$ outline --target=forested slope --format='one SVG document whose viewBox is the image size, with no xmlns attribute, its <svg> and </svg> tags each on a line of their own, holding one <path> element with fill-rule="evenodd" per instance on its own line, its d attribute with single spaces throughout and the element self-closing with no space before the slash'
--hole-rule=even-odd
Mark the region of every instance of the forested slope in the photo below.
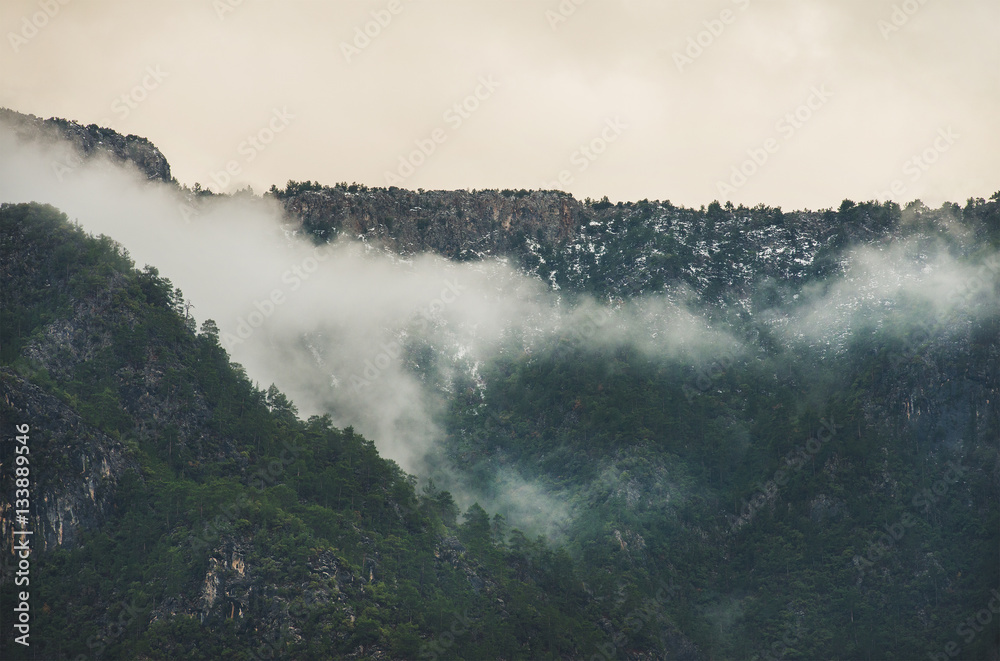
<svg viewBox="0 0 1000 661">
<path fill-rule="evenodd" d="M 303 420 L 292 401 L 273 386 L 262 389 L 220 346 L 220 330 L 211 320 L 196 329 L 188 300 L 151 265 L 139 270 L 112 237 L 90 237 L 51 206 L 9 203 L 0 208 L 0 385 L 3 414 L 2 613 L 12 612 L 13 426 L 30 424 L 34 546 L 32 572 L 33 658 L 507 658 L 848 659 L 999 658 L 1000 619 L 989 610 L 1000 576 L 1000 197 L 940 206 L 844 201 L 837 209 L 792 211 L 718 204 L 691 210 L 663 201 L 579 201 L 556 191 L 418 191 L 290 182 L 264 196 L 280 203 L 288 242 L 351 240 L 394 260 L 432 250 L 456 264 L 498 259 L 535 299 L 483 355 L 444 319 L 430 319 L 423 334 L 398 335 L 399 371 L 418 386 L 435 433 L 419 481 L 379 455 L 372 440 L 332 424 L 337 406 Z M 274 336 L 288 362 L 328 395 L 337 330 L 317 324 Z M 85 145 L 102 143 L 103 129 L 19 117 L 22 140 L 68 131 Z M 178 201 L 195 227 L 224 196 L 157 183 Z M 152 179 L 166 179 L 165 159 L 149 144 L 131 158 Z M 31 659 L 4 629 L 0 656 Z M 460 510 L 452 493 L 485 503 Z M 146 144 L 114 134 L 109 145 Z M 499 281 L 487 293 L 508 304 Z M 345 400 L 368 406 L 378 393 Z"/>
<path fill-rule="evenodd" d="M 30 650 L 3 636 L 3 658 L 75 658 L 81 653 L 98 658 L 413 658 L 422 653 L 471 658 L 581 656 L 603 641 L 596 615 L 568 557 L 505 527 L 476 506 L 461 518 L 449 494 L 425 489 L 416 494 L 414 479 L 378 456 L 371 442 L 320 417 L 299 421 L 295 408 L 277 389 L 261 390 L 227 356 L 210 321 L 196 335 L 179 293 L 152 268 L 134 270 L 126 253 L 109 239 L 88 237 L 54 209 L 37 205 L 4 205 L 0 213 L 3 247 L 4 367 L 2 371 L 4 439 L 13 438 L 15 424 L 30 424 L 35 546 L 31 585 L 35 610 Z M 5 585 L 11 586 L 11 511 L 4 511 Z M 13 590 L 4 588 L 2 609 L 13 609 Z M 4 465 L 12 460 L 13 444 L 3 443 Z M 13 479 L 5 479 L 5 494 L 13 496 Z"/>
</svg>

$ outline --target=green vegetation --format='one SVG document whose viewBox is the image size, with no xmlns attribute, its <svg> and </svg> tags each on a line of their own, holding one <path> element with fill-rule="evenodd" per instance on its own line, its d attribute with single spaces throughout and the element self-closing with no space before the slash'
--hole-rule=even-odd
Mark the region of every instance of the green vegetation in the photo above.
<svg viewBox="0 0 1000 661">
<path fill-rule="evenodd" d="M 429 642 L 445 639 L 448 657 L 581 656 L 603 640 L 564 555 L 491 521 L 477 505 L 460 519 L 450 494 L 430 488 L 417 495 L 413 479 L 377 454 L 372 443 L 348 429 L 335 430 L 326 416 L 299 421 L 295 408 L 277 389 L 258 390 L 219 345 L 217 327 L 208 321 L 196 335 L 183 315 L 181 295 L 152 268 L 133 270 L 127 256 L 111 240 L 90 238 L 50 207 L 6 204 L 0 213 L 5 255 L 17 255 L 16 273 L 5 259 L 5 272 L 18 286 L 3 288 L 6 363 L 70 405 L 90 425 L 132 446 L 141 471 L 126 473 L 114 488 L 115 511 L 100 529 L 86 531 L 80 545 L 40 554 L 32 578 L 36 611 L 30 657 L 68 658 L 100 648 L 104 658 L 253 659 L 267 629 L 274 655 L 327 659 L 365 648 L 386 650 L 399 657 L 414 658 Z M 74 308 L 104 305 L 104 313 L 89 321 L 87 332 L 112 341 L 84 361 L 67 356 L 46 357 L 67 371 L 67 379 L 43 378 L 37 364 L 18 355 L 54 319 L 66 319 Z M 198 599 L 212 565 L 232 559 L 235 549 L 249 570 L 243 579 L 228 570 L 231 600 L 206 608 Z M 136 371 L 159 373 L 148 399 L 134 392 Z M 11 590 L 4 590 L 0 606 L 8 613 L 13 607 Z M 4 649 L 4 658 L 22 658 L 23 651 L 12 645 Z M 44 430 L 39 430 L 35 453 L 45 457 Z M 12 404 L 4 402 L 4 420 L 14 419 Z"/>
<path fill-rule="evenodd" d="M 831 287 L 845 252 L 863 240 L 886 248 L 903 239 L 940 247 L 964 265 L 979 265 L 1000 246 L 1000 194 L 959 207 L 844 202 L 839 209 L 811 214 L 713 204 L 699 211 L 650 202 L 586 205 L 595 220 L 567 247 L 523 238 L 522 265 L 547 280 L 550 268 L 569 299 L 585 294 L 615 302 L 685 281 L 710 305 L 710 318 L 748 341 L 745 354 L 657 357 L 627 342 L 601 347 L 559 338 L 530 352 L 514 343 L 470 378 L 459 377 L 441 422 L 447 433 L 441 463 L 483 489 L 499 489 L 498 468 L 510 467 L 556 494 L 571 514 L 550 541 L 511 527 L 503 514 L 474 505 L 461 514 L 452 495 L 429 482 L 422 487 L 351 428 L 335 429 L 327 416 L 301 420 L 293 404 L 273 386 L 260 389 L 219 345 L 219 329 L 209 320 L 196 330 L 180 293 L 151 266 L 137 271 L 126 253 L 107 237 L 89 237 L 50 206 L 5 204 L 0 210 L 4 284 L 0 378 L 14 394 L 23 377 L 76 412 L 92 437 L 102 434 L 127 446 L 136 467 L 109 485 L 113 503 L 102 523 L 84 529 L 80 542 L 39 553 L 33 572 L 35 658 L 253 659 L 258 658 L 637 658 L 642 651 L 656 658 L 918 659 L 958 639 L 956 627 L 986 606 L 999 582 L 1000 309 L 988 294 L 970 302 L 976 313 L 934 326 L 914 307 L 852 333 L 842 351 L 780 342 L 766 319 L 793 308 L 794 295 Z M 734 265 L 749 262 L 739 231 L 781 237 L 803 231 L 820 219 L 815 260 L 742 282 Z M 39 430 L 32 460 L 70 476 L 78 459 Z M 962 644 L 962 658 L 987 659 L 1000 644 L 994 627 Z M 981 293 L 1000 291 L 1000 272 L 980 269 Z M 0 400 L 5 432 L 24 403 Z M 322 189 L 318 184 L 290 182 L 279 198 Z M 33 658 L 4 639 L 3 658 Z M 6 584 L 0 610 L 14 607 Z M 694 231 L 709 257 L 692 248 Z M 736 304 L 750 290 L 749 311 Z"/>
<path fill-rule="evenodd" d="M 450 442 L 443 455 L 462 458 L 462 470 L 488 485 L 500 456 L 522 474 L 565 496 L 575 516 L 563 539 L 591 585 L 615 586 L 637 599 L 648 594 L 648 585 L 671 581 L 680 594 L 663 609 L 708 658 L 917 659 L 957 639 L 955 626 L 983 608 L 1000 582 L 1000 497 L 996 472 L 1000 426 L 1000 308 L 989 292 L 1000 291 L 1000 268 L 988 260 L 1000 243 L 1000 195 L 933 210 L 923 206 L 844 202 L 839 211 L 824 212 L 829 238 L 814 261 L 783 275 L 784 285 L 753 280 L 749 313 L 734 315 L 747 291 L 729 266 L 753 259 L 731 228 L 763 232 L 809 220 L 761 206 L 751 209 L 715 203 L 700 211 L 642 202 L 590 224 L 570 249 L 537 245 L 525 265 L 543 277 L 551 271 L 568 294 L 585 292 L 612 299 L 658 290 L 687 277 L 682 270 L 700 261 L 680 240 L 687 232 L 714 249 L 702 279 L 689 279 L 714 320 L 749 341 L 747 355 L 709 354 L 696 359 L 658 358 L 625 343 L 605 351 L 576 344 L 573 331 L 544 351 L 523 352 L 516 345 L 480 372 L 481 383 L 460 383 L 447 421 Z M 858 246 L 860 236 L 882 249 L 906 239 L 932 252 L 945 250 L 975 273 L 951 286 L 978 314 L 954 314 L 941 324 L 914 308 L 898 310 L 890 325 L 860 329 L 842 352 L 774 341 L 768 320 L 793 308 L 792 295 L 830 287 L 845 251 Z M 966 658 L 988 658 L 998 644 L 996 625 L 962 647 Z M 930 502 L 924 491 L 943 488 L 948 495 Z M 952 483 L 954 463 L 967 469 Z M 591 240 L 604 252 L 585 249 Z"/>
</svg>

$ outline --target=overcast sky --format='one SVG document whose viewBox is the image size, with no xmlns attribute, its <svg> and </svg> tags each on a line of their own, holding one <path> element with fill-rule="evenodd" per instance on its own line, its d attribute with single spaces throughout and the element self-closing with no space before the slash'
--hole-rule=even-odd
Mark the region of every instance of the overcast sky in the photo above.
<svg viewBox="0 0 1000 661">
<path fill-rule="evenodd" d="M 329 2 L 245 0 L 0 0 L 0 105 L 45 117 L 63 117 L 148 137 L 165 153 L 179 182 L 230 191 L 249 183 L 258 192 L 291 179 L 417 188 L 562 188 L 582 198 L 608 196 L 613 200 L 660 199 L 696 207 L 714 200 L 814 209 L 838 205 L 841 199 L 920 199 L 929 204 L 989 196 L 1000 188 L 1000 3 L 995 0 L 823 0 L 811 1 L 726 0 L 671 2 L 644 0 L 391 0 Z"/>
</svg>

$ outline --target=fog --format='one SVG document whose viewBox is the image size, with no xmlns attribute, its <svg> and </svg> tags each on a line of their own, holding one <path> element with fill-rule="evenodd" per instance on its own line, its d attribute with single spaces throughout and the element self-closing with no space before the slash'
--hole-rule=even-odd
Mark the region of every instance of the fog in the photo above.
<svg viewBox="0 0 1000 661">
<path fill-rule="evenodd" d="M 316 248 L 282 213 L 277 202 L 250 196 L 188 198 L 173 185 L 150 182 L 132 169 L 100 159 L 81 162 L 66 145 L 21 144 L 8 130 L 0 127 L 0 201 L 46 203 L 59 208 L 90 233 L 108 235 L 126 248 L 138 267 L 153 265 L 184 294 L 198 323 L 211 318 L 219 325 L 222 344 L 262 389 L 273 382 L 293 400 L 303 417 L 328 413 L 338 427 L 350 426 L 374 441 L 381 454 L 417 476 L 426 476 L 433 465 L 440 479 L 441 464 L 431 461 L 444 436 L 441 420 L 458 374 L 478 380 L 481 367 L 505 351 L 535 351 L 561 339 L 595 349 L 631 345 L 649 356 L 694 365 L 755 352 L 724 329 L 715 328 L 682 290 L 616 303 L 585 298 L 570 305 L 556 292 L 498 260 L 455 264 L 432 254 L 405 259 L 373 246 L 346 241 Z M 956 308 L 998 298 L 992 280 L 975 289 L 986 297 L 963 296 L 978 271 L 960 264 L 942 248 L 927 253 L 910 243 L 888 249 L 866 248 L 852 253 L 843 276 L 807 289 L 786 309 L 772 312 L 771 322 L 787 344 L 842 345 L 854 328 L 883 319 L 900 306 L 917 305 L 943 317 Z M 470 485 L 457 473 L 445 474 L 441 487 L 450 488 L 463 509 L 476 500 L 530 531 L 553 534 L 574 516 L 566 496 L 507 467 L 496 475 L 493 485 Z"/>
<path fill-rule="evenodd" d="M 995 253 L 983 255 L 977 259 L 960 259 L 952 254 L 956 244 L 942 239 L 912 238 L 883 246 L 859 246 L 849 251 L 843 262 L 843 274 L 830 281 L 809 284 L 801 293 L 796 304 L 786 309 L 774 323 L 785 344 L 827 347 L 835 351 L 843 351 L 858 334 L 878 331 L 904 338 L 915 328 L 932 329 L 936 334 L 960 332 L 964 326 L 957 321 L 967 321 L 990 312 L 1000 297 L 997 286 L 1000 263 Z M 967 250 L 969 237 L 960 236 Z"/>
<path fill-rule="evenodd" d="M 375 442 L 381 454 L 418 476 L 427 472 L 426 461 L 444 435 L 439 422 L 458 371 L 476 377 L 479 367 L 515 342 L 530 350 L 565 337 L 597 347 L 633 343 L 649 352 L 677 356 L 729 340 L 709 329 L 699 315 L 665 299 L 609 306 L 587 298 L 570 306 L 538 280 L 524 276 L 505 263 L 492 260 L 458 264 L 430 254 L 406 260 L 378 248 L 344 240 L 317 248 L 283 217 L 278 203 L 250 196 L 190 198 L 174 186 L 150 181 L 133 169 L 101 158 L 83 161 L 65 144 L 23 144 L 5 129 L 0 134 L 0 201 L 51 203 L 92 234 L 104 234 L 121 243 L 139 268 L 152 264 L 183 293 L 198 324 L 213 318 L 219 327 L 221 343 L 261 388 L 274 383 L 294 401 L 302 417 L 329 413 L 337 426 L 351 426 Z M 467 493 L 456 474 L 438 485 L 451 488 L 462 507 L 477 499 L 529 529 L 545 533 L 565 524 L 568 505 L 508 467 L 498 476 L 491 493 Z"/>
<path fill-rule="evenodd" d="M 807 3 L 769 0 L 658 2 L 652 0 L 402 1 L 399 15 L 385 15 L 388 1 L 318 2 L 314 0 L 179 0 L 123 4 L 117 0 L 59 1 L 55 16 L 38 29 L 39 0 L 3 0 L 0 5 L 5 45 L 0 51 L 0 105 L 36 115 L 65 117 L 147 137 L 169 156 L 177 180 L 229 193 L 250 183 L 259 191 L 288 179 L 384 185 L 406 155 L 436 127 L 446 131 L 446 139 L 406 181 L 406 187 L 432 189 L 535 188 L 562 177 L 562 188 L 580 198 L 610 196 L 611 200 L 668 199 L 693 207 L 712 201 L 817 209 L 891 190 L 895 199 L 963 200 L 1000 179 L 998 78 L 1000 6 L 995 0 L 910 1 L 822 0 Z M 719 188 L 770 137 L 781 146 L 743 186 Z M 246 140 L 266 128 L 275 108 L 292 114 L 291 122 L 263 149 L 246 151 Z M 581 148 L 598 139 L 610 119 L 628 125 L 597 159 L 581 159 Z M 928 169 L 913 164 L 950 127 L 960 138 Z M 828 89 L 829 98 L 815 114 L 805 105 L 813 87 Z M 470 97 L 474 109 L 460 125 L 444 116 Z M 794 114 L 808 118 L 792 136 L 777 126 Z M 483 77 L 496 82 L 487 99 L 473 97 Z M 231 160 L 239 172 L 230 183 L 219 175 Z M 733 12 L 731 25 L 718 21 L 725 10 Z"/>
</svg>

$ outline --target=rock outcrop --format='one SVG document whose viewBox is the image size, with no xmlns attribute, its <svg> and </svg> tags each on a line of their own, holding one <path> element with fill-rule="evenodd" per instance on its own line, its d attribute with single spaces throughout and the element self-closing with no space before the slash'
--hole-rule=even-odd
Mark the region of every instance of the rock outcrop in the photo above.
<svg viewBox="0 0 1000 661">
<path fill-rule="evenodd" d="M 302 221 L 304 230 L 320 238 L 330 238 L 342 234 L 374 243 L 401 254 L 435 252 L 449 258 L 470 259 L 488 255 L 498 256 L 519 251 L 527 238 L 550 244 L 563 242 L 575 234 L 586 219 L 585 206 L 569 195 L 554 191 L 412 191 L 396 188 L 378 189 L 339 185 L 334 187 L 302 186 L 277 195 L 289 216 Z"/>
<path fill-rule="evenodd" d="M 22 140 L 37 140 L 54 142 L 61 139 L 70 142 L 84 159 L 99 155 L 105 155 L 116 161 L 129 163 L 135 166 L 150 180 L 171 182 L 170 167 L 168 161 L 155 145 L 146 138 L 131 134 L 123 135 L 113 130 L 95 125 L 82 125 L 76 122 L 57 118 L 43 119 L 30 114 L 24 114 L 0 107 L 0 123 L 6 124 Z"/>
<path fill-rule="evenodd" d="M 138 464 L 124 443 L 112 438 L 89 425 L 67 405 L 4 367 L 0 372 L 0 408 L 3 412 L 2 432 L 4 440 L 14 438 L 16 425 L 29 424 L 28 441 L 31 479 L 29 491 L 32 511 L 28 528 L 33 531 L 33 547 L 42 550 L 75 545 L 83 532 L 97 529 L 114 514 L 116 489 L 126 472 L 138 472 Z M 15 542 L 13 510 L 15 482 L 7 480 L 8 492 L 0 505 L 0 533 L 5 551 L 9 554 Z"/>
</svg>

